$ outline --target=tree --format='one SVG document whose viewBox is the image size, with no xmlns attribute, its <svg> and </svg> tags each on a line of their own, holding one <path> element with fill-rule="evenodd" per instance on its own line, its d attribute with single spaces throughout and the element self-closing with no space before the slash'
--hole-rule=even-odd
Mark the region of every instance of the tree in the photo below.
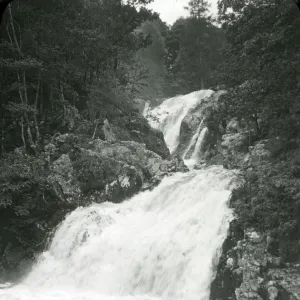
<svg viewBox="0 0 300 300">
<path fill-rule="evenodd" d="M 166 50 L 165 43 L 165 36 L 167 35 L 168 29 L 167 25 L 160 20 L 159 18 L 154 21 L 147 21 L 143 23 L 140 29 L 143 33 L 151 39 L 150 44 L 145 48 L 139 50 L 137 54 L 137 58 L 140 63 L 143 67 L 139 67 L 140 72 L 144 68 L 144 72 L 140 73 L 139 76 L 141 85 L 138 88 L 138 96 L 142 98 L 147 100 L 154 101 L 159 98 L 163 97 L 165 94 L 165 78 L 167 71 L 166 72 L 165 61 Z"/>
<path fill-rule="evenodd" d="M 169 73 L 172 89 L 175 93 L 186 93 L 203 88 L 209 85 L 211 72 L 218 66 L 221 60 L 220 50 L 223 40 L 223 33 L 219 28 L 212 24 L 210 18 L 202 17 L 199 15 L 177 20 L 171 28 L 166 39 L 166 46 L 167 50 L 166 63 L 167 69 Z"/>
<path fill-rule="evenodd" d="M 186 8 L 189 12 L 191 16 L 191 17 L 199 19 L 207 18 L 208 8 L 209 10 L 209 5 L 207 0 L 190 0 L 187 7 Z"/>
<path fill-rule="evenodd" d="M 226 31 L 226 37 L 227 41 L 224 53 L 224 63 L 217 76 L 220 82 L 225 84 L 233 90 L 225 96 L 230 100 L 232 109 L 237 115 L 250 121 L 254 118 L 266 121 L 274 131 L 283 135 L 294 136 L 298 120 L 292 115 L 298 110 L 299 102 L 299 52 L 300 15 L 295 9 L 295 4 L 290 1 L 265 1 L 261 0 L 243 1 L 228 1 L 224 0 L 219 2 L 220 21 L 223 22 L 223 27 Z"/>
<path fill-rule="evenodd" d="M 104 111 L 113 107 L 120 111 L 124 111 L 125 106 L 129 112 L 133 104 L 132 90 L 132 61 L 139 49 L 146 47 L 149 43 L 149 38 L 136 30 L 147 20 L 152 20 L 158 16 L 143 7 L 137 10 L 136 5 L 148 4 L 151 0 L 131 1 L 124 2 L 117 0 L 90 1 L 74 0 L 71 4 L 68 0 L 56 1 L 27 0 L 20 2 L 15 2 L 10 5 L 4 20 L 0 35 L 0 70 L 0 88 L 1 152 L 9 151 L 15 147 L 23 147 L 25 151 L 32 153 L 39 151 L 39 147 L 46 135 L 51 135 L 56 131 L 64 132 L 74 129 L 76 119 L 88 116 L 87 111 L 91 102 L 89 98 L 94 92 L 95 88 L 99 89 L 98 95 L 103 95 L 97 99 L 102 110 L 101 115 L 105 115 Z M 94 119 L 89 120 L 93 123 Z"/>
</svg>

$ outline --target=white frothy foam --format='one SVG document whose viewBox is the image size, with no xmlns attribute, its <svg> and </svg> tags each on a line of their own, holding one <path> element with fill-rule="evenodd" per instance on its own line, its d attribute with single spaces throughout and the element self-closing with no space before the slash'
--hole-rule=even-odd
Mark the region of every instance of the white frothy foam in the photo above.
<svg viewBox="0 0 300 300">
<path fill-rule="evenodd" d="M 214 93 L 212 90 L 200 90 L 183 96 L 179 96 L 165 100 L 162 104 L 150 111 L 147 115 L 147 117 L 151 126 L 162 131 L 167 145 L 172 155 L 177 149 L 179 143 L 180 127 L 182 122 L 184 118 L 190 110 L 196 107 L 206 98 L 210 96 Z"/>
<path fill-rule="evenodd" d="M 44 253 L 25 281 L 20 285 L 0 291 L 0 300 L 172 300 L 209 300 L 209 289 L 218 252 L 226 236 L 229 222 L 232 216 L 227 204 L 230 193 L 230 183 L 233 177 L 230 172 L 220 167 L 212 167 L 207 169 L 183 174 L 179 173 L 165 179 L 153 190 L 140 193 L 128 201 L 118 204 L 106 203 L 99 205 L 95 204 L 87 208 L 79 208 L 70 214 L 57 230 L 48 251 Z"/>
</svg>

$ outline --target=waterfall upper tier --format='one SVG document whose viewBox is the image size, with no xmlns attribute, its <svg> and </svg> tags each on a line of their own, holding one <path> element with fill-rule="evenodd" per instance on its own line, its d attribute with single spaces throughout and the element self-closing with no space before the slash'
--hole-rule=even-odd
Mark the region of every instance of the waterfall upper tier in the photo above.
<svg viewBox="0 0 300 300">
<path fill-rule="evenodd" d="M 218 102 L 218 98 L 225 92 L 223 91 L 215 92 L 211 90 L 202 90 L 182 96 L 178 96 L 166 100 L 157 107 L 149 111 L 146 116 L 151 126 L 163 132 L 166 143 L 171 153 L 172 154 L 177 153 L 185 160 L 188 165 L 193 165 L 197 163 L 201 157 L 201 155 L 206 138 L 208 134 L 208 130 L 205 125 L 205 119 L 207 115 L 208 108 L 214 105 Z"/>
<path fill-rule="evenodd" d="M 189 111 L 193 108 L 198 107 L 202 100 L 214 94 L 212 90 L 201 90 L 182 96 L 177 96 L 166 100 L 160 105 L 149 112 L 147 116 L 151 126 L 162 131 L 164 135 L 166 143 L 171 153 L 175 152 L 179 143 L 180 126 L 183 120 Z"/>
</svg>

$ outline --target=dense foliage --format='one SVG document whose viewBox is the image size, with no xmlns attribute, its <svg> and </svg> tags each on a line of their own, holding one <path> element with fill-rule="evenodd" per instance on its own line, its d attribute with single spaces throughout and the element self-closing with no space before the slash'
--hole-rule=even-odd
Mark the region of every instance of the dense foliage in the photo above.
<svg viewBox="0 0 300 300">
<path fill-rule="evenodd" d="M 131 110 L 133 105 L 132 98 L 140 79 L 136 74 L 135 70 L 138 66 L 135 55 L 138 50 L 148 45 L 150 41 L 149 37 L 136 31 L 145 20 L 154 19 L 155 15 L 143 8 L 138 11 L 131 3 L 122 4 L 119 0 L 87 1 L 79 0 L 70 2 L 53 0 L 51 1 L 28 1 L 14 2 L 8 8 L 0 33 L 1 40 L 0 49 L 1 56 L 0 65 L 1 71 L 0 108 L 1 130 L 1 152 L 6 152 L 18 146 L 23 146 L 27 151 L 35 152 L 42 138 L 47 134 L 51 135 L 58 130 L 70 130 L 74 127 L 76 119 L 83 117 L 91 123 L 106 116 L 102 114 L 116 111 L 120 113 Z"/>
<path fill-rule="evenodd" d="M 0 243 L 0 277 L 8 270 L 20 272 L 20 260 L 32 259 L 35 253 L 43 247 L 47 234 L 58 223 L 68 210 L 75 207 L 62 198 L 62 192 L 59 182 L 61 175 L 55 175 L 55 167 L 50 165 L 68 150 L 57 151 L 55 144 L 60 134 L 73 132 L 77 136 L 84 135 L 83 141 L 103 136 L 102 126 L 105 119 L 117 118 L 125 130 L 132 114 L 136 114 L 134 99 L 143 78 L 137 53 L 152 44 L 149 35 L 139 31 L 143 23 L 157 19 L 157 15 L 144 8 L 141 4 L 148 4 L 151 0 L 126 1 L 112 0 L 97 1 L 92 0 L 56 1 L 27 0 L 25 1 L 14 1 L 7 7 L 0 29 L 0 161 L 1 165 L 0 180 L 0 214 L 1 218 Z"/>
<path fill-rule="evenodd" d="M 173 24 L 166 39 L 166 45 L 167 51 L 166 64 L 169 74 L 169 81 L 171 93 L 174 94 L 186 93 L 203 88 L 208 88 L 211 83 L 211 74 L 213 70 L 214 72 L 221 61 L 221 49 L 224 37 L 222 30 L 213 24 L 213 19 L 208 15 L 208 5 L 206 1 L 190 1 L 188 8 L 191 16 L 185 19 L 181 18 Z"/>
<path fill-rule="evenodd" d="M 161 98 L 165 97 L 167 90 L 165 77 L 166 77 L 167 72 L 165 64 L 166 49 L 165 40 L 169 30 L 166 24 L 159 19 L 155 19 L 157 20 L 144 22 L 140 29 L 145 35 L 149 35 L 151 38 L 151 43 L 149 46 L 138 51 L 137 56 L 140 63 L 141 68 L 138 72 L 144 72 L 144 77 L 141 81 L 141 85 L 138 88 L 138 94 L 137 96 L 145 100 L 151 101 L 153 104 L 157 100 Z"/>
<path fill-rule="evenodd" d="M 299 94 L 299 81 L 300 55 L 298 50 L 300 45 L 300 14 L 294 2 L 289 0 L 281 1 L 265 1 L 261 0 L 243 1 L 228 1 L 224 0 L 219 2 L 220 18 L 226 31 L 226 44 L 224 54 L 225 59 L 218 77 L 219 83 L 225 84 L 230 91 L 224 98 L 228 108 L 228 114 L 234 115 L 244 119 L 247 123 L 254 125 L 258 135 L 262 134 L 258 121 L 266 121 L 273 132 L 266 131 L 265 134 L 280 135 L 291 138 L 298 136 L 300 103 Z"/>
<path fill-rule="evenodd" d="M 227 42 L 224 47 L 224 60 L 216 75 L 218 82 L 225 85 L 228 92 L 221 97 L 219 109 L 214 113 L 213 121 L 229 120 L 234 117 L 239 119 L 243 125 L 244 130 L 249 132 L 249 147 L 259 140 L 266 139 L 279 141 L 282 145 L 280 153 L 273 154 L 271 160 L 263 160 L 245 172 L 245 185 L 233 194 L 233 205 L 242 224 L 246 227 L 253 227 L 268 234 L 279 241 L 277 248 L 277 253 L 290 260 L 299 259 L 300 224 L 299 219 L 299 200 L 300 190 L 299 173 L 300 115 L 300 92 L 299 78 L 300 62 L 299 50 L 300 42 L 300 13 L 293 1 L 259 0 L 244 1 L 240 0 L 233 1 L 221 0 L 219 4 L 219 18 L 223 25 Z M 277 152 L 273 145 L 269 150 Z"/>
</svg>

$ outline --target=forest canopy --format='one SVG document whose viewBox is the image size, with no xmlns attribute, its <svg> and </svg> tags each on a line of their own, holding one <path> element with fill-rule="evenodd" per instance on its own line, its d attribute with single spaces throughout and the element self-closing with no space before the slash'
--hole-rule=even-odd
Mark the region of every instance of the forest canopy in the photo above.
<svg viewBox="0 0 300 300">
<path fill-rule="evenodd" d="M 160 20 L 159 16 L 145 7 L 151 0 L 132 0 L 124 2 L 117 0 L 96 0 L 56 1 L 28 0 L 24 1 L 14 1 L 8 6 L 1 26 L 0 37 L 0 50 L 1 86 L 0 90 L 1 154 L 21 146 L 29 152 L 35 152 L 45 137 L 50 136 L 58 130 L 63 131 L 72 130 L 78 121 L 83 119 L 93 124 L 117 112 L 121 114 L 130 114 L 135 104 L 134 99 L 139 98 L 152 101 L 166 97 L 189 92 L 210 85 L 210 75 L 216 68 L 221 59 L 220 51 L 224 37 L 221 29 L 214 25 L 212 19 L 208 15 L 208 4 L 204 1 L 190 1 L 187 8 L 190 12 L 190 17 L 178 20 L 170 27 Z"/>
</svg>

